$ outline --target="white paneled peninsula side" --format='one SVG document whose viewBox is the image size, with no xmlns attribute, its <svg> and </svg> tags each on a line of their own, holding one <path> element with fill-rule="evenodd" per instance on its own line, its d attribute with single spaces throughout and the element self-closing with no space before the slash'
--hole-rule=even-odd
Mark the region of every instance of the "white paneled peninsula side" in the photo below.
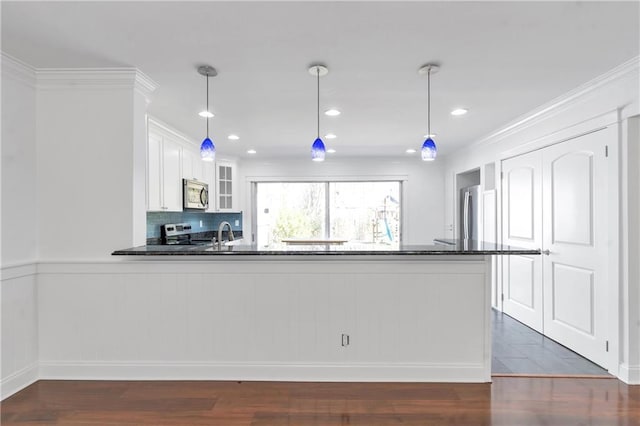
<svg viewBox="0 0 640 426">
<path fill-rule="evenodd" d="M 86 378 L 338 381 L 424 381 L 487 382 L 491 381 L 490 298 L 490 256 L 497 254 L 524 254 L 522 250 L 482 243 L 471 246 L 407 246 L 394 251 L 351 250 L 347 247 L 313 246 L 265 252 L 250 246 L 231 246 L 219 251 L 211 248 L 152 246 L 116 251 L 120 262 L 81 266 L 73 273 L 59 274 L 56 265 L 43 265 L 41 289 L 41 376 L 47 378 Z M 84 273 L 102 276 L 87 283 Z M 539 251 L 524 250 L 531 255 Z"/>
</svg>

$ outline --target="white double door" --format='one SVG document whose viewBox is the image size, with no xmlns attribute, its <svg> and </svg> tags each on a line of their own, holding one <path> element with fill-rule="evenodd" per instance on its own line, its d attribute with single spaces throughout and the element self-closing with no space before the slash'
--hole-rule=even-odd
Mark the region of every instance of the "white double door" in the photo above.
<svg viewBox="0 0 640 426">
<path fill-rule="evenodd" d="M 502 165 L 503 179 L 503 243 L 516 246 L 543 249 L 543 256 L 503 256 L 503 308 L 504 312 L 602 366 L 607 368 L 607 243 L 607 173 L 606 142 L 611 135 L 609 130 L 605 129 L 503 161 Z"/>
</svg>

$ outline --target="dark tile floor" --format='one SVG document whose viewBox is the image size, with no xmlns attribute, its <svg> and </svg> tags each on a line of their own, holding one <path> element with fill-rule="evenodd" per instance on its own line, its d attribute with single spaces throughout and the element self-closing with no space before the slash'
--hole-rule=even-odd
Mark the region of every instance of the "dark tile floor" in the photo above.
<svg viewBox="0 0 640 426">
<path fill-rule="evenodd" d="M 492 374 L 524 374 L 589 375 L 610 376 L 606 370 L 574 352 L 535 331 L 503 313 L 493 310 L 493 347 Z"/>
</svg>

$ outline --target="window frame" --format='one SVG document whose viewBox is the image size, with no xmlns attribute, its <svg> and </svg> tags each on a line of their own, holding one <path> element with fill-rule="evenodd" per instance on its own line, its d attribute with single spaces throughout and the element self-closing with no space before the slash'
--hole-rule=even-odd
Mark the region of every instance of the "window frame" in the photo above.
<svg viewBox="0 0 640 426">
<path fill-rule="evenodd" d="M 276 178 L 253 180 L 250 182 L 251 190 L 251 217 L 252 243 L 257 243 L 256 238 L 256 231 L 258 228 L 257 220 L 258 216 L 257 207 L 257 200 L 258 184 L 263 183 L 323 183 L 325 186 L 325 217 L 324 238 L 329 238 L 331 221 L 331 216 L 330 193 L 329 188 L 331 183 L 374 183 L 385 182 L 398 183 L 399 187 L 398 191 L 400 199 L 399 202 L 400 215 L 399 232 L 399 244 L 403 244 L 404 238 L 404 223 L 406 219 L 405 209 L 406 179 L 396 177 L 380 179 L 365 178 L 359 179 L 355 178 L 345 179 L 341 178 L 327 179 L 288 179 Z"/>
</svg>

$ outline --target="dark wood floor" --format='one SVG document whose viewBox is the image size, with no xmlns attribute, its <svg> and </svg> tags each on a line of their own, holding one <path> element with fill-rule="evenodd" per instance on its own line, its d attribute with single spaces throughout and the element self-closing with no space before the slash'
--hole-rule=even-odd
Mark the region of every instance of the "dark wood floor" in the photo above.
<svg viewBox="0 0 640 426">
<path fill-rule="evenodd" d="M 528 374 L 539 375 L 550 374 L 555 375 L 610 376 L 606 370 L 574 352 L 526 326 L 507 315 L 493 310 L 492 325 L 492 374 Z"/>
<path fill-rule="evenodd" d="M 640 386 L 629 386 L 615 379 L 539 378 L 499 377 L 491 384 L 323 383 L 251 382 L 134 382 L 104 381 L 40 381 L 4 401 L 0 406 L 2 425 L 177 425 L 265 426 L 376 425 L 454 425 L 557 426 L 598 425 L 640 426 Z"/>
</svg>

